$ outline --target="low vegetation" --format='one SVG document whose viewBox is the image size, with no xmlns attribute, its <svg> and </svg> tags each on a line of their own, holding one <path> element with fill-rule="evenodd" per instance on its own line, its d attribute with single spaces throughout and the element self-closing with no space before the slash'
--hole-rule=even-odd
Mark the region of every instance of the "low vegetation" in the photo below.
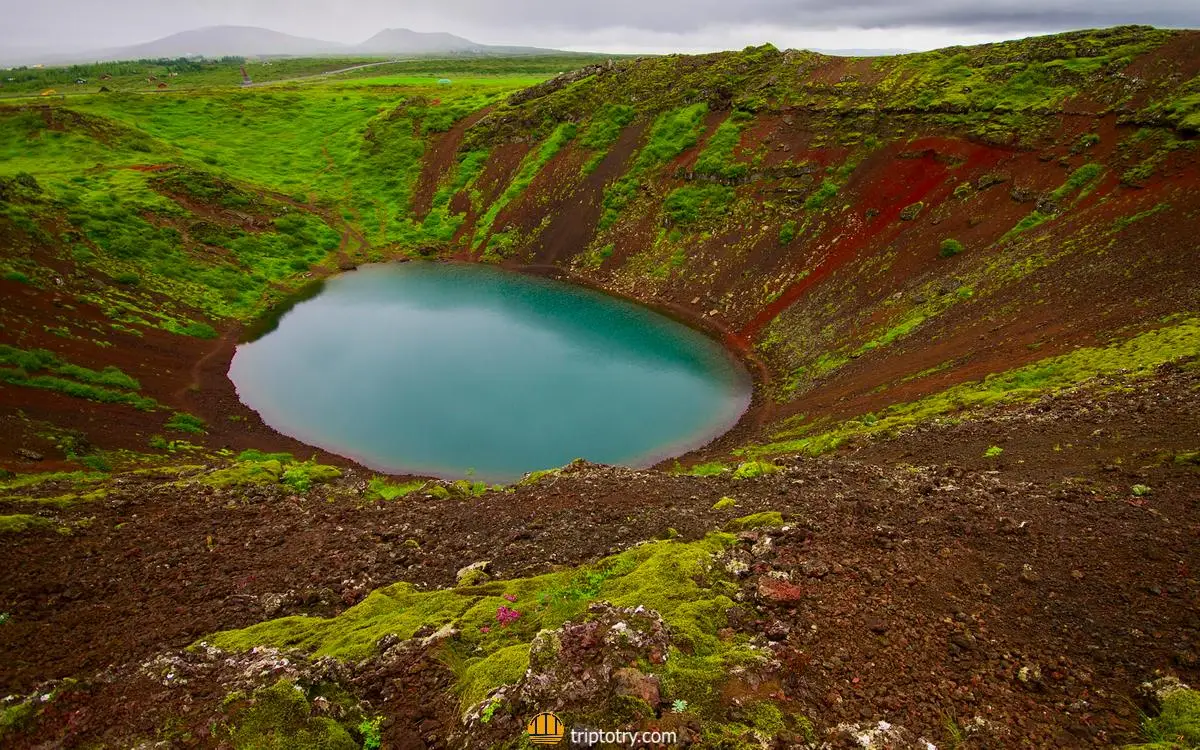
<svg viewBox="0 0 1200 750">
<path fill-rule="evenodd" d="M 644 606 L 661 614 L 671 629 L 673 648 L 660 673 L 669 700 L 682 700 L 702 717 L 713 704 L 713 691 L 729 668 L 762 658 L 750 645 L 723 641 L 717 635 L 734 589 L 715 570 L 712 558 L 734 542 L 731 535 L 713 534 L 697 542 L 664 541 L 644 545 L 577 570 L 448 590 L 420 591 L 402 583 L 376 591 L 360 604 L 333 619 L 289 617 L 211 636 L 203 641 L 226 650 L 239 651 L 264 645 L 301 649 L 315 656 L 354 661 L 370 656 L 382 635 L 410 638 L 418 629 L 453 624 L 460 634 L 445 648 L 472 655 L 456 669 L 463 709 L 479 704 L 498 687 L 518 681 L 527 668 L 530 643 L 540 631 L 555 628 L 583 614 L 591 602 L 603 600 L 618 606 Z M 779 525 L 779 514 L 767 513 L 730 523 L 738 528 Z"/>
<path fill-rule="evenodd" d="M 893 405 L 879 413 L 820 429 L 813 423 L 777 433 L 775 442 L 745 447 L 741 452 L 750 456 L 765 456 L 792 453 L 820 454 L 835 449 L 855 437 L 881 433 L 887 434 L 950 415 L 957 415 L 1008 401 L 1034 399 L 1057 390 L 1075 387 L 1093 378 L 1104 377 L 1137 378 L 1164 364 L 1191 359 L 1200 348 L 1200 319 L 1185 318 L 1107 347 L 1081 348 L 1072 353 L 1046 359 L 1031 365 L 990 376 L 980 382 L 963 383 L 917 401 Z"/>
</svg>

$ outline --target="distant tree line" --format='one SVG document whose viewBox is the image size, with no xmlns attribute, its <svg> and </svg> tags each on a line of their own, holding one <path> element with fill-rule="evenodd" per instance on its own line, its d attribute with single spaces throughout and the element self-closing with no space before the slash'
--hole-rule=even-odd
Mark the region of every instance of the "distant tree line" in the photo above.
<svg viewBox="0 0 1200 750">
<path fill-rule="evenodd" d="M 136 60 L 72 65 L 67 66 L 38 68 L 30 66 L 14 67 L 3 73 L 4 82 L 23 84 L 36 83 L 48 85 L 70 82 L 80 79 L 91 81 L 99 79 L 103 76 L 120 77 L 137 76 L 150 72 L 156 75 L 163 73 L 195 73 L 233 64 L 243 64 L 244 58 L 237 56 L 228 56 L 215 59 L 181 57 L 175 58 L 145 58 Z"/>
</svg>

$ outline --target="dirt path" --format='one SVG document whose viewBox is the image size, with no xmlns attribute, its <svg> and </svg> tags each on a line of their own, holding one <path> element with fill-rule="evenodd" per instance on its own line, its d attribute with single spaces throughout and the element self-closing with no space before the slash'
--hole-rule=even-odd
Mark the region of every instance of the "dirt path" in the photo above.
<svg viewBox="0 0 1200 750">
<path fill-rule="evenodd" d="M 358 70 L 367 69 L 396 63 L 403 61 L 398 59 L 390 59 L 390 60 L 372 63 L 362 64 L 311 75 L 253 83 L 242 87 L 249 88 L 256 88 L 278 84 L 323 79 L 328 77 Z"/>
<path fill-rule="evenodd" d="M 175 398 L 182 401 L 186 399 L 189 392 L 197 390 L 201 387 L 202 374 L 211 364 L 215 358 L 226 356 L 230 350 L 236 346 L 237 338 L 241 331 L 241 326 L 234 326 L 226 329 L 207 352 L 200 358 L 194 362 L 190 369 L 190 377 L 187 385 L 182 386 L 175 394 Z"/>
</svg>

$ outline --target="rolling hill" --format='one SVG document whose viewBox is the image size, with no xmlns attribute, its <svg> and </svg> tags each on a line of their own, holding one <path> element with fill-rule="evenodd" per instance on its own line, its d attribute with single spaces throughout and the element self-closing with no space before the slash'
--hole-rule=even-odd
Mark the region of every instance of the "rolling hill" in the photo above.
<svg viewBox="0 0 1200 750">
<path fill-rule="evenodd" d="M 392 56 L 520 55 L 553 54 L 553 50 L 514 46 L 484 45 L 447 33 L 414 31 L 402 28 L 386 29 L 359 44 L 345 44 L 295 36 L 259 27 L 225 25 L 185 31 L 140 44 L 96 50 L 86 50 L 75 53 L 41 54 L 14 51 L 0 54 L 0 63 L 11 64 L 43 63 L 48 64 L 185 57 L 266 56 L 308 57 L 333 55 Z"/>
</svg>

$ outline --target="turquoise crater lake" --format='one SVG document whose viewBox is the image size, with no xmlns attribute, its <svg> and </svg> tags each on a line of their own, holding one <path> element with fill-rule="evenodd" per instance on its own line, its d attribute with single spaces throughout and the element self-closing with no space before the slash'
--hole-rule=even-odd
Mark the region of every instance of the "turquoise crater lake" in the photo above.
<svg viewBox="0 0 1200 750">
<path fill-rule="evenodd" d="M 479 265 L 408 263 L 367 266 L 328 280 L 318 294 L 288 310 L 269 333 L 237 348 L 229 373 L 241 399 L 277 431 L 380 471 L 457 478 L 470 474 L 488 481 L 512 481 L 531 471 L 563 465 L 575 459 L 643 467 L 699 447 L 733 426 L 749 405 L 753 384 L 732 354 L 707 336 L 641 306 L 564 283 Z"/>
</svg>

